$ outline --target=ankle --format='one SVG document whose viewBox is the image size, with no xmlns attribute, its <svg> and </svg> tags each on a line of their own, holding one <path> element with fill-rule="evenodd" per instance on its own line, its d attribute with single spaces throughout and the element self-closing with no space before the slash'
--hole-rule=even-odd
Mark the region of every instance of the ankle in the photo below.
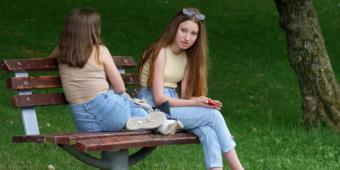
<svg viewBox="0 0 340 170">
<path fill-rule="evenodd" d="M 228 164 L 230 168 L 230 169 L 235 170 L 244 170 L 244 169 L 236 153 L 235 149 L 232 149 L 231 151 L 224 153 L 224 155 L 227 160 Z"/>
</svg>

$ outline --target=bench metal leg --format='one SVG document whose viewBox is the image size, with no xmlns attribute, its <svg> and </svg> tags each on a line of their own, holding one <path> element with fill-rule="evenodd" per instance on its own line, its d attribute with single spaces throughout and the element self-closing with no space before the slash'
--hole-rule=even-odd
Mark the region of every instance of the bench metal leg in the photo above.
<svg viewBox="0 0 340 170">
<path fill-rule="evenodd" d="M 156 149 L 156 147 L 149 147 L 145 148 L 141 148 L 140 150 L 133 154 L 129 156 L 129 164 L 130 166 L 135 164 L 141 160 L 142 160 Z"/>
<path fill-rule="evenodd" d="M 111 163 L 109 164 L 111 164 L 109 169 L 102 169 L 105 170 L 128 170 L 129 162 L 129 157 L 128 150 L 126 149 L 118 151 L 106 151 L 102 152 L 102 160 L 104 160 Z"/>
<path fill-rule="evenodd" d="M 91 166 L 94 167 L 104 169 L 110 169 L 112 165 L 110 162 L 100 159 L 97 158 L 87 153 L 83 152 L 82 152 L 78 150 L 74 147 L 69 145 L 57 145 L 59 146 L 68 153 L 72 155 L 72 156 L 86 164 Z"/>
<path fill-rule="evenodd" d="M 151 153 L 156 147 L 141 148 L 140 150 L 133 154 L 129 156 L 128 151 L 128 149 L 126 149 L 118 151 L 105 151 L 101 153 L 101 159 L 99 159 L 87 153 L 83 152 L 80 151 L 73 146 L 69 145 L 57 145 L 59 146 L 64 150 L 76 158 L 84 163 L 93 167 L 99 168 L 103 170 L 128 170 L 128 166 L 134 164 L 143 159 Z"/>
</svg>

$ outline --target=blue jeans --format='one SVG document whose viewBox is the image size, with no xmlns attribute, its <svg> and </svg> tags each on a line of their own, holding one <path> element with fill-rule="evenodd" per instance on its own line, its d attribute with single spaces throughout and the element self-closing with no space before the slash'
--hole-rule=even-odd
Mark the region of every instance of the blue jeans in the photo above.
<svg viewBox="0 0 340 170">
<path fill-rule="evenodd" d="M 131 117 L 143 117 L 147 115 L 147 111 L 146 111 L 141 107 L 133 103 L 126 94 L 118 94 L 112 91 L 113 90 L 109 90 L 101 94 L 100 94 L 93 99 L 85 103 L 81 104 L 70 104 L 71 109 L 73 118 L 77 127 L 78 131 L 85 132 L 115 131 L 119 131 L 123 129 L 127 121 Z"/>
<path fill-rule="evenodd" d="M 185 129 L 197 135 L 203 147 L 204 156 L 207 169 L 215 167 L 223 167 L 222 154 L 229 151 L 233 149 L 236 145 L 229 131 L 225 121 L 222 115 L 218 110 L 204 107 L 170 107 L 171 117 L 175 118 L 181 121 Z M 151 106 L 155 106 L 153 98 L 151 89 L 145 88 L 141 88 L 139 92 L 139 97 L 147 100 Z M 164 95 L 174 98 L 178 98 L 175 88 L 164 88 Z"/>
</svg>

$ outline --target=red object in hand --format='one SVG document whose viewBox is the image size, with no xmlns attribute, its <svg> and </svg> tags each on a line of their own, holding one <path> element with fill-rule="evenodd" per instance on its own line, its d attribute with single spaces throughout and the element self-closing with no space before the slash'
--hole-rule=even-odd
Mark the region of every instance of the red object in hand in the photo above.
<svg viewBox="0 0 340 170">
<path fill-rule="evenodd" d="M 219 103 L 214 101 L 210 99 L 209 99 L 207 103 L 208 104 L 213 106 L 220 107 L 220 104 Z"/>
</svg>

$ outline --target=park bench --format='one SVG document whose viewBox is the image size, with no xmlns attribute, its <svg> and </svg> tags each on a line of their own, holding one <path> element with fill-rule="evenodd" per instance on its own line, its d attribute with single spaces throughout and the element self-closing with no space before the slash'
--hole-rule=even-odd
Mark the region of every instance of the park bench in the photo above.
<svg viewBox="0 0 340 170">
<path fill-rule="evenodd" d="M 128 169 L 128 165 L 132 165 L 146 157 L 149 154 L 158 146 L 178 144 L 195 144 L 199 142 L 196 136 L 190 133 L 184 132 L 176 133 L 175 135 L 167 136 L 156 134 L 150 131 L 131 132 L 133 131 L 84 133 L 76 132 L 58 132 L 51 134 L 40 134 L 36 112 L 36 107 L 43 107 L 54 105 L 67 105 L 63 92 L 45 92 L 50 90 L 43 90 L 43 92 L 38 93 L 41 89 L 56 88 L 61 88 L 61 81 L 57 73 L 58 68 L 56 59 L 46 58 L 33 58 L 29 59 L 14 59 L 1 61 L 1 68 L 9 72 L 13 72 L 15 75 L 7 80 L 8 89 L 17 91 L 17 95 L 11 97 L 12 106 L 21 109 L 23 124 L 25 135 L 17 135 L 13 137 L 13 143 L 23 143 L 27 142 L 55 144 L 79 160 L 91 166 L 102 169 Z M 139 81 L 137 73 L 126 73 L 129 67 L 135 67 L 136 63 L 132 57 L 114 56 L 114 61 L 119 69 L 126 85 L 129 86 L 130 95 L 134 96 L 136 92 L 134 88 Z M 129 155 L 128 148 L 140 148 L 134 153 Z M 90 152 L 101 152 L 100 158 L 94 156 Z M 71 114 L 70 111 L 63 114 Z"/>
</svg>

